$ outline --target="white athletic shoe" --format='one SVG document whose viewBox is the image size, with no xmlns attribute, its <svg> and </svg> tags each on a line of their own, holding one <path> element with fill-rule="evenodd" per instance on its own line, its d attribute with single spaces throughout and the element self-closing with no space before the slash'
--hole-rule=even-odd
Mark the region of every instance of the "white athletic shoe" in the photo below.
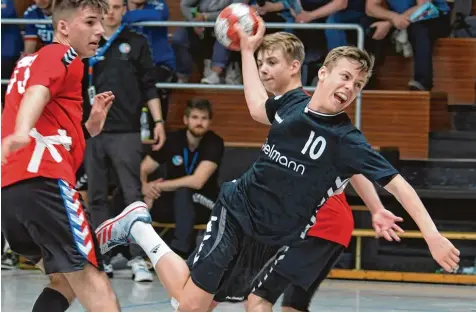
<svg viewBox="0 0 476 313">
<path fill-rule="evenodd" d="M 149 270 L 147 262 L 141 257 L 136 257 L 128 262 L 128 265 L 131 266 L 132 270 L 132 279 L 136 282 L 152 282 L 154 277 L 152 273 Z"/>
<path fill-rule="evenodd" d="M 140 201 L 136 201 L 125 208 L 123 212 L 114 218 L 104 221 L 96 230 L 96 234 L 100 247 L 101 254 L 104 254 L 113 248 L 119 245 L 126 245 L 130 243 L 136 243 L 130 232 L 132 227 L 135 222 L 142 222 L 151 224 L 152 220 L 146 204 Z"/>
</svg>

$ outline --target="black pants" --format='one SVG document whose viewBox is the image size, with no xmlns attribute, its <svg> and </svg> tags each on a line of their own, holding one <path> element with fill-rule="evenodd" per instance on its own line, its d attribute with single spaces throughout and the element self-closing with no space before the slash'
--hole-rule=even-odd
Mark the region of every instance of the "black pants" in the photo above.
<svg viewBox="0 0 476 313">
<path fill-rule="evenodd" d="M 171 83 L 177 81 L 176 75 L 172 69 L 164 65 L 156 65 L 156 79 L 158 83 Z M 157 91 L 160 99 L 162 111 L 163 121 L 167 120 L 167 118 L 169 107 L 170 96 L 171 90 L 169 89 L 158 88 Z M 151 132 L 155 124 L 150 122 L 151 128 Z"/>
<path fill-rule="evenodd" d="M 139 133 L 102 133 L 97 136 L 89 139 L 87 144 L 84 162 L 88 179 L 88 209 L 91 213 L 92 223 L 95 228 L 103 222 L 113 216 L 108 208 L 108 198 L 109 184 L 108 180 L 109 170 L 112 169 L 116 172 L 118 179 L 118 184 L 123 191 L 124 195 L 124 200 L 127 205 L 135 201 L 143 201 L 141 190 L 140 173 L 140 166 L 142 159 L 142 145 Z"/>
<path fill-rule="evenodd" d="M 209 219 L 214 200 L 199 193 L 201 192 L 188 188 L 180 188 L 173 192 L 166 192 L 162 193 L 161 197 L 154 201 L 153 207 L 151 209 L 151 216 L 154 221 L 166 223 L 175 223 L 174 235 L 170 245 L 174 250 L 182 252 L 186 255 L 193 247 L 194 224 L 206 224 Z M 210 205 L 204 205 L 203 201 L 198 201 L 199 196 L 212 204 Z"/>
<path fill-rule="evenodd" d="M 433 86 L 433 49 L 435 41 L 439 38 L 448 36 L 450 32 L 450 15 L 449 13 L 436 18 L 414 23 L 411 23 L 408 28 L 408 39 L 412 46 L 413 56 L 414 80 L 422 84 L 427 90 L 431 90 Z"/>
<path fill-rule="evenodd" d="M 15 57 L 2 57 L 1 62 L 1 79 L 10 79 L 14 69 L 17 61 L 19 57 Z M 3 111 L 5 96 L 7 86 L 6 84 L 2 84 L 1 87 L 1 97 L 2 109 Z"/>
</svg>

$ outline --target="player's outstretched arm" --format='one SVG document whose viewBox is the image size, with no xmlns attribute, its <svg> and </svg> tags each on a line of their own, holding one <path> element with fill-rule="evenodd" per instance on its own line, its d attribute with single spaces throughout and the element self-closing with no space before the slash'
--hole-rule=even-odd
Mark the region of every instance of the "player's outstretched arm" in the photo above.
<svg viewBox="0 0 476 313">
<path fill-rule="evenodd" d="M 253 119 L 261 123 L 269 125 L 270 124 L 266 112 L 265 104 L 268 98 L 267 92 L 260 79 L 254 54 L 261 43 L 265 32 L 265 27 L 262 19 L 258 17 L 259 25 L 256 35 L 250 36 L 243 31 L 239 26 L 235 26 L 240 36 L 240 43 L 242 59 L 242 72 L 245 97 L 249 111 Z"/>
<path fill-rule="evenodd" d="M 403 218 L 396 216 L 390 211 L 385 209 L 372 182 L 369 180 L 362 174 L 358 174 L 353 176 L 350 181 L 354 189 L 369 209 L 372 216 L 372 225 L 376 232 L 377 237 L 382 237 L 389 241 L 394 241 L 392 240 L 401 241 L 397 233 L 404 231 L 395 223 L 403 221 Z"/>
<path fill-rule="evenodd" d="M 460 252 L 454 246 L 451 242 L 440 234 L 426 209 L 415 191 L 401 175 L 396 175 L 384 188 L 395 196 L 395 197 L 414 220 L 420 229 L 433 257 L 446 271 L 451 272 L 458 269 L 459 257 Z"/>
</svg>

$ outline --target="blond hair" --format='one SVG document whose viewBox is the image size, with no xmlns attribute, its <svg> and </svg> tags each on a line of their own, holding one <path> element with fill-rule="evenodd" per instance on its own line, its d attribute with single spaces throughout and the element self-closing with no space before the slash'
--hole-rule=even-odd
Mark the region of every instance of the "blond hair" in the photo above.
<svg viewBox="0 0 476 313">
<path fill-rule="evenodd" d="M 59 20 L 64 18 L 66 13 L 68 14 L 79 8 L 91 7 L 90 8 L 100 11 L 102 13 L 107 12 L 108 8 L 108 0 L 49 0 L 53 2 L 52 7 L 52 14 L 53 26 L 55 31 Z"/>
<path fill-rule="evenodd" d="M 264 36 L 263 40 L 261 44 L 257 50 L 257 52 L 264 51 L 273 50 L 277 48 L 281 49 L 284 55 L 288 60 L 288 61 L 297 60 L 302 64 L 304 60 L 305 54 L 304 50 L 304 46 L 300 39 L 293 34 L 285 32 L 278 32 Z"/>
<path fill-rule="evenodd" d="M 371 77 L 374 65 L 375 59 L 373 55 L 369 55 L 366 51 L 353 46 L 342 46 L 333 49 L 329 52 L 322 66 L 326 66 L 330 71 L 339 59 L 344 58 L 348 59 L 351 63 L 358 63 L 359 65 L 358 69 L 363 72 L 367 73 L 367 80 Z"/>
</svg>

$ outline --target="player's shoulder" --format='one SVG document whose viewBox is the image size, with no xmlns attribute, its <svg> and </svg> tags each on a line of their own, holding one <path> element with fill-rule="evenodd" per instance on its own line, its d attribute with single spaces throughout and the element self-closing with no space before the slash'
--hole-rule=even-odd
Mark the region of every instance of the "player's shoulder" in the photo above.
<svg viewBox="0 0 476 313">
<path fill-rule="evenodd" d="M 298 102 L 307 101 L 310 99 L 310 95 L 301 87 L 298 87 L 287 92 L 281 96 L 276 96 L 275 95 L 274 100 L 279 101 L 287 101 Z"/>
<path fill-rule="evenodd" d="M 76 51 L 71 47 L 61 44 L 56 43 L 52 43 L 41 48 L 37 53 L 40 59 L 46 59 L 55 64 L 59 61 L 68 67 L 76 60 L 80 60 Z"/>
<path fill-rule="evenodd" d="M 24 18 L 39 18 L 40 16 L 39 12 L 40 8 L 35 4 L 31 4 L 25 11 L 24 14 Z"/>
<path fill-rule="evenodd" d="M 367 139 L 366 138 L 360 130 L 358 129 L 353 125 L 350 126 L 352 127 L 347 127 L 347 128 L 343 130 L 341 137 L 341 143 L 345 145 L 367 145 L 368 143 Z"/>
</svg>

